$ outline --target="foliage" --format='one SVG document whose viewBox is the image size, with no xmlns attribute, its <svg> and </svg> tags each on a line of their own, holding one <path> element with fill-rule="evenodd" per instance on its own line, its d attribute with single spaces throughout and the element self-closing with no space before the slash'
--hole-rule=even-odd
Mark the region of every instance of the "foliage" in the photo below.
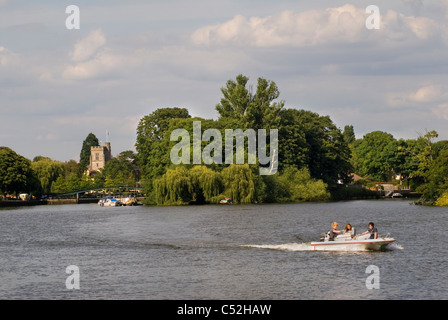
<svg viewBox="0 0 448 320">
<path fill-rule="evenodd" d="M 321 116 L 311 111 L 291 109 L 285 109 L 282 113 L 282 119 L 279 137 L 282 141 L 279 148 L 279 160 L 281 169 L 291 165 L 299 169 L 303 167 L 307 167 L 312 177 L 316 179 L 320 179 L 329 184 L 334 184 L 338 179 L 347 180 L 348 176 L 352 169 L 350 162 L 351 153 L 350 149 L 345 141 L 341 131 L 337 128 L 328 116 Z"/>
<path fill-rule="evenodd" d="M 251 128 L 256 130 L 263 129 L 277 128 L 280 121 L 280 112 L 284 105 L 284 101 L 274 102 L 279 96 L 279 90 L 275 82 L 260 78 L 258 79 L 257 88 L 254 94 L 251 87 L 248 84 L 249 78 L 242 75 L 237 75 L 236 81 L 228 80 L 225 87 L 220 90 L 223 94 L 220 104 L 216 105 L 216 109 L 219 113 L 220 119 L 225 118 L 237 119 L 239 123 L 238 128 L 244 129 Z"/>
<path fill-rule="evenodd" d="M 97 137 L 92 133 L 89 133 L 85 140 L 83 141 L 82 148 L 80 153 L 79 174 L 80 175 L 86 170 L 90 162 L 91 151 L 91 147 L 94 146 L 99 146 L 99 141 Z"/>
<path fill-rule="evenodd" d="M 343 133 L 344 141 L 349 145 L 354 143 L 356 139 L 354 130 L 353 125 L 345 125 Z"/>
<path fill-rule="evenodd" d="M 430 166 L 425 173 L 426 183 L 420 185 L 417 189 L 422 195 L 421 200 L 423 203 L 432 204 L 436 203 L 440 205 L 444 198 L 444 193 L 448 191 L 448 150 L 445 149 L 441 151 L 437 158 L 433 159 Z"/>
<path fill-rule="evenodd" d="M 359 175 L 381 181 L 389 181 L 391 173 L 393 169 L 393 161 L 390 159 L 394 156 L 394 152 L 398 151 L 398 147 L 395 145 L 396 141 L 392 135 L 388 133 L 380 131 L 375 131 L 365 135 L 362 139 L 356 140 L 354 144 L 354 151 L 356 162 L 354 165 L 354 169 Z"/>
<path fill-rule="evenodd" d="M 63 175 L 64 169 L 62 163 L 59 162 L 46 157 L 35 157 L 31 165 L 32 169 L 35 173 L 40 182 L 41 190 L 43 193 L 47 193 L 51 192 L 51 187 L 53 183 L 58 179 L 58 177 Z"/>
<path fill-rule="evenodd" d="M 328 201 L 330 198 L 330 194 L 327 189 L 327 185 L 321 180 L 313 179 L 310 174 L 309 170 L 306 168 L 299 169 L 291 167 L 288 167 L 279 178 L 287 192 L 288 196 L 285 200 L 294 202 L 313 201 Z"/>
<path fill-rule="evenodd" d="M 236 203 L 252 203 L 254 195 L 254 185 L 252 172 L 248 165 L 231 165 L 220 172 L 213 171 L 205 166 L 195 166 L 188 170 L 185 166 L 178 166 L 174 169 L 170 169 L 160 178 L 154 181 L 156 203 L 159 205 L 165 205 L 186 204 L 192 201 L 203 203 L 208 202 L 217 203 L 225 197 L 230 197 Z"/>
<path fill-rule="evenodd" d="M 448 191 L 446 191 L 435 201 L 434 205 L 437 206 L 444 207 L 448 206 Z"/>
<path fill-rule="evenodd" d="M 146 193 L 149 194 L 153 191 L 152 189 L 154 180 L 164 174 L 170 163 L 169 140 L 171 120 L 176 119 L 186 119 L 191 118 L 186 108 L 159 108 L 149 115 L 143 117 L 140 121 L 137 128 L 137 132 L 136 149 L 138 153 L 138 163 L 142 173 L 142 181 L 146 188 Z"/>
<path fill-rule="evenodd" d="M 3 194 L 10 193 L 30 192 L 38 189 L 38 181 L 31 167 L 31 161 L 20 155 L 8 147 L 0 147 L 0 190 Z"/>
<path fill-rule="evenodd" d="M 135 186 L 138 180 L 138 176 L 136 168 L 136 160 L 137 156 L 131 151 L 125 151 L 120 153 L 118 157 L 112 159 L 107 162 L 101 174 L 105 180 L 104 187 L 122 186 Z M 95 176 L 94 180 L 98 180 L 96 176 Z"/>
<path fill-rule="evenodd" d="M 328 116 L 322 116 L 309 111 L 293 109 L 284 109 L 284 101 L 276 101 L 279 97 L 279 90 L 276 83 L 259 77 L 255 93 L 249 83 L 249 78 L 239 74 L 235 80 L 229 80 L 221 90 L 223 96 L 216 108 L 219 115 L 218 120 L 207 120 L 199 118 L 191 118 L 186 109 L 176 108 L 161 108 L 142 118 L 137 129 L 137 140 L 136 145 L 139 157 L 139 164 L 142 170 L 142 180 L 150 199 L 159 204 L 171 204 L 202 201 L 217 202 L 224 197 L 231 197 L 235 203 L 250 203 L 284 201 L 299 201 L 326 200 L 330 197 L 327 188 L 328 184 L 334 184 L 338 179 L 347 180 L 351 171 L 351 151 L 343 134 L 335 125 Z M 194 145 L 191 136 L 194 121 L 201 121 L 201 134 L 208 128 L 219 129 L 223 140 L 221 146 L 225 145 L 225 129 L 255 129 L 278 130 L 279 147 L 278 153 L 279 172 L 273 177 L 258 175 L 259 164 L 231 165 L 224 163 L 224 156 L 221 165 L 198 162 L 183 165 L 181 170 L 171 163 L 170 152 L 179 141 L 170 141 L 170 134 L 176 129 L 185 129 L 190 135 L 190 147 Z M 302 178 L 285 186 L 287 178 L 279 178 L 287 168 L 297 169 L 295 175 Z M 202 141 L 202 150 L 210 142 Z M 182 174 L 187 175 L 190 179 L 188 183 Z M 201 180 L 208 178 L 209 184 Z M 194 159 L 190 151 L 190 160 Z M 271 148 L 268 142 L 267 149 Z M 268 135 L 267 142 L 271 140 Z"/>
<path fill-rule="evenodd" d="M 155 197 L 156 203 L 160 205 L 177 205 L 186 204 L 192 200 L 192 187 L 191 182 L 189 178 L 187 169 L 183 166 L 179 166 L 174 169 L 167 170 L 167 171 L 162 177 L 157 179 L 154 181 Z"/>
</svg>

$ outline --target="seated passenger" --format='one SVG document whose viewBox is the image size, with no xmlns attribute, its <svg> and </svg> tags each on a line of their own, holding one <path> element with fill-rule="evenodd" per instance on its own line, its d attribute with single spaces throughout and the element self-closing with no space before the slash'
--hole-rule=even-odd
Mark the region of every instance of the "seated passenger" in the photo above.
<svg viewBox="0 0 448 320">
<path fill-rule="evenodd" d="M 332 228 L 329 232 L 329 240 L 334 242 L 335 236 L 336 238 L 338 233 L 342 233 L 344 231 L 337 230 L 338 226 L 338 224 L 337 222 L 333 222 L 331 226 L 332 226 Z"/>
<path fill-rule="evenodd" d="M 369 229 L 366 231 L 360 234 L 360 236 L 365 234 L 370 233 L 370 239 L 377 239 L 378 237 L 378 231 L 376 227 L 374 227 L 374 223 L 372 222 L 370 222 L 369 225 Z"/>
<path fill-rule="evenodd" d="M 349 234 L 352 238 L 353 237 L 356 235 L 356 231 L 355 228 L 352 227 L 351 224 L 346 224 L 344 228 L 344 232 L 345 234 Z"/>
</svg>

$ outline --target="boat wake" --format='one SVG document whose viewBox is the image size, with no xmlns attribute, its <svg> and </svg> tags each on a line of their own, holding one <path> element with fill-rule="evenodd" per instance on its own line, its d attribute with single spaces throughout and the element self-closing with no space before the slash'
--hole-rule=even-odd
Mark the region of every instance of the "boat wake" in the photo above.
<svg viewBox="0 0 448 320">
<path fill-rule="evenodd" d="M 388 248 L 391 250 L 402 250 L 405 248 L 399 244 L 395 243 L 391 243 L 393 244 L 390 244 Z"/>
<path fill-rule="evenodd" d="M 289 251 L 312 251 L 313 247 L 308 244 L 310 243 L 286 243 L 284 244 L 280 244 L 276 245 L 272 244 L 258 245 L 243 245 L 243 247 L 257 248 L 266 249 L 276 250 Z"/>
</svg>

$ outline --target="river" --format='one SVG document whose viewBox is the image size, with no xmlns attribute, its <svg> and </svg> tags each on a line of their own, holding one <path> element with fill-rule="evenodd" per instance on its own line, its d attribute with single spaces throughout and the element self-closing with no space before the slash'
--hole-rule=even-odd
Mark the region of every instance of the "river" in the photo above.
<svg viewBox="0 0 448 320">
<path fill-rule="evenodd" d="M 106 208 L 91 204 L 43 206 L 0 209 L 0 299 L 195 299 L 272 299 L 276 300 L 293 299 L 448 299 L 448 247 L 445 243 L 448 215 L 448 209 L 410 205 L 408 200 L 366 200 L 330 203 L 253 205 L 220 205 L 169 207 L 153 207 L 149 206 Z M 342 226 L 349 221 L 359 232 L 366 230 L 369 221 L 373 221 L 380 234 L 390 234 L 397 240 L 384 252 L 311 252 L 306 242 L 318 240 L 321 233 L 329 230 L 332 221 L 336 221 Z M 73 275 L 65 272 L 68 266 L 77 266 L 79 289 L 68 289 L 65 280 Z M 369 266 L 377 267 L 377 288 L 368 288 L 366 281 L 371 274 L 366 272 Z"/>
</svg>

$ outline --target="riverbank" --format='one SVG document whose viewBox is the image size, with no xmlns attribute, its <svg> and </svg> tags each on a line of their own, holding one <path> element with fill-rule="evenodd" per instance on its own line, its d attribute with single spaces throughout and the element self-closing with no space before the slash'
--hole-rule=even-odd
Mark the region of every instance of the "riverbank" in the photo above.
<svg viewBox="0 0 448 320">
<path fill-rule="evenodd" d="M 27 206 L 44 205 L 48 204 L 48 202 L 45 198 L 44 200 L 24 200 L 26 201 L 20 200 L 0 200 L 0 207 L 18 207 Z"/>
<path fill-rule="evenodd" d="M 89 198 L 84 199 L 53 199 L 31 200 L 0 200 L 0 207 L 21 207 L 26 206 L 47 205 L 73 204 L 96 203 L 100 200 L 99 199 Z"/>
</svg>

